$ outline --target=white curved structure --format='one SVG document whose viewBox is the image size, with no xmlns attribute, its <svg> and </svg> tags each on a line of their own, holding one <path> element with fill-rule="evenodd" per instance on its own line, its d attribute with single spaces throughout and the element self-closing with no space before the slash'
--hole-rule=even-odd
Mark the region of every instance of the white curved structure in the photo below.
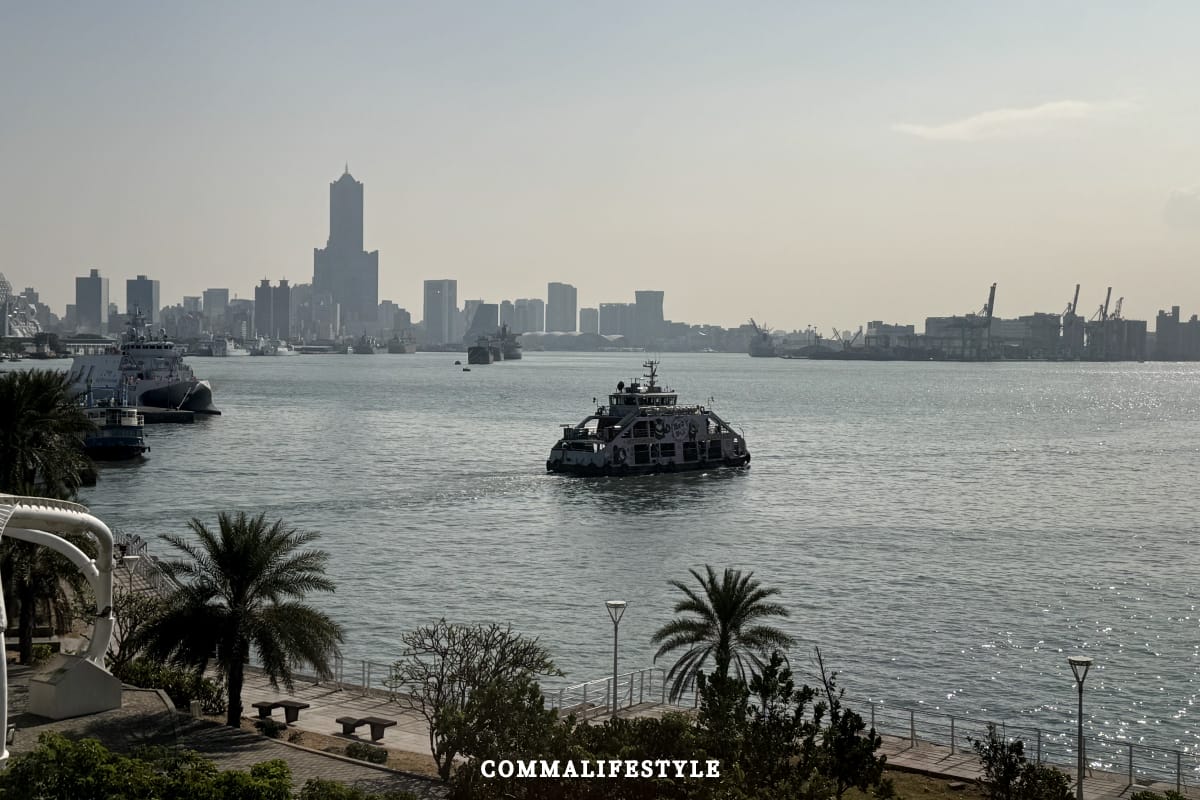
<svg viewBox="0 0 1200 800">
<path fill-rule="evenodd" d="M 83 506 L 75 503 L 35 497 L 24 497 L 0 494 L 0 538 L 6 536 L 48 547 L 66 557 L 84 574 L 97 600 L 97 613 L 89 646 L 83 657 L 65 665 L 47 679 L 35 679 L 39 685 L 31 685 L 30 711 L 57 719 L 120 707 L 120 683 L 104 670 L 104 661 L 116 621 L 113 612 L 113 562 L 114 540 L 110 529 Z M 98 557 L 93 560 L 59 534 L 84 533 L 94 537 L 98 544 Z M 8 725 L 7 662 L 0 658 L 0 722 L 6 732 Z M 8 625 L 0 585 L 0 651 L 5 647 L 4 632 Z M 0 747 L 0 765 L 8 758 L 6 739 Z"/>
</svg>

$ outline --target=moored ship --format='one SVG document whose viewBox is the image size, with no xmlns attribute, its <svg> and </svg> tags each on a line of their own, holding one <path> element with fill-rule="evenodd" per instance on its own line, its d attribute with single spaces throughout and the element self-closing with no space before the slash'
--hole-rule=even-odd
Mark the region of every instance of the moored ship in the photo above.
<svg viewBox="0 0 1200 800">
<path fill-rule="evenodd" d="M 522 358 L 522 346 L 519 340 L 518 334 L 512 333 L 506 324 L 501 326 L 499 333 L 500 347 L 503 360 L 518 360 Z"/>
<path fill-rule="evenodd" d="M 489 337 L 479 337 L 476 344 L 469 346 L 467 352 L 468 364 L 475 365 L 485 365 L 493 363 L 502 357 L 499 343 Z"/>
<path fill-rule="evenodd" d="M 411 354 L 416 353 L 416 344 L 410 336 L 406 334 L 396 334 L 386 344 L 386 349 L 389 354 Z"/>
<path fill-rule="evenodd" d="M 765 326 L 759 326 L 754 319 L 749 319 L 753 332 L 748 351 L 751 357 L 773 357 L 777 355 L 777 349 L 769 328 Z"/>
<path fill-rule="evenodd" d="M 144 318 L 136 312 L 120 342 L 103 354 L 75 356 L 69 375 L 72 393 L 79 395 L 89 392 L 97 403 L 116 402 L 119 397 L 125 398 L 130 406 L 189 410 L 201 414 L 221 414 L 213 405 L 212 390 L 209 382 L 196 378 L 190 366 L 183 361 L 183 354 L 161 329 L 157 337 L 147 332 Z"/>
<path fill-rule="evenodd" d="M 84 436 L 83 446 L 87 455 L 93 459 L 107 461 L 132 459 L 142 457 L 150 448 L 146 445 L 144 435 L 145 417 L 134 407 L 122 405 L 84 407 L 84 413 L 97 429 Z"/>
<path fill-rule="evenodd" d="M 563 436 L 553 447 L 546 465 L 548 471 L 585 476 L 608 475 L 629 475 L 748 466 L 751 457 L 743 437 L 713 411 L 701 405 L 680 405 L 675 391 L 657 384 L 657 360 L 645 361 L 645 384 L 634 379 L 629 385 L 619 382 L 607 405 L 602 405 L 577 425 L 563 427 Z"/>
</svg>

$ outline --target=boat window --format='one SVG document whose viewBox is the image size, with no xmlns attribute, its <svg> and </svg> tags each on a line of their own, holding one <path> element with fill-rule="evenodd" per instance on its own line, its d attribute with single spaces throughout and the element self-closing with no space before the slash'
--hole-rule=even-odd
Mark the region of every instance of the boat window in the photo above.
<svg viewBox="0 0 1200 800">
<path fill-rule="evenodd" d="M 708 447 L 708 459 L 718 459 L 722 458 L 722 454 L 721 441 L 718 439 L 709 440 Z"/>
<path fill-rule="evenodd" d="M 648 464 L 650 459 L 649 450 L 649 445 L 644 444 L 634 445 L 634 462 L 639 465 Z"/>
<path fill-rule="evenodd" d="M 644 438 L 649 436 L 649 423 L 646 421 L 639 421 L 634 423 L 633 434 L 634 438 Z"/>
<path fill-rule="evenodd" d="M 661 455 L 663 458 L 674 459 L 676 455 L 676 444 L 672 442 L 670 443 L 661 443 Z"/>
<path fill-rule="evenodd" d="M 698 457 L 697 450 L 697 444 L 694 442 L 684 442 L 682 452 L 684 461 L 696 461 Z"/>
</svg>

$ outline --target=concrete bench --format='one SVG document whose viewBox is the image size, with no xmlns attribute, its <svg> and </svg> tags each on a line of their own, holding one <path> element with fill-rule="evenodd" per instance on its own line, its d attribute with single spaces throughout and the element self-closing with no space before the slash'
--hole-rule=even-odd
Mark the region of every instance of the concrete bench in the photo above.
<svg viewBox="0 0 1200 800">
<path fill-rule="evenodd" d="M 354 734 L 357 728 L 363 725 L 370 725 L 372 741 L 378 741 L 383 738 L 385 729 L 397 724 L 396 720 L 371 716 L 363 718 L 351 717 L 339 717 L 335 721 L 342 726 L 342 734 L 348 736 Z"/>
<path fill-rule="evenodd" d="M 251 705 L 257 710 L 259 719 L 269 719 L 272 715 L 272 711 L 276 708 L 284 708 L 286 723 L 291 724 L 298 720 L 299 711 L 310 707 L 310 704 L 293 700 L 282 700 L 280 701 L 258 701 Z"/>
<path fill-rule="evenodd" d="M 273 709 L 279 707 L 279 703 L 272 701 L 260 701 L 252 703 L 252 707 L 257 709 L 259 719 L 266 719 L 271 717 Z"/>
<path fill-rule="evenodd" d="M 278 706 L 284 709 L 286 723 L 291 724 L 297 722 L 300 710 L 309 708 L 310 704 L 304 702 L 293 700 L 284 700 L 276 702 Z"/>
</svg>

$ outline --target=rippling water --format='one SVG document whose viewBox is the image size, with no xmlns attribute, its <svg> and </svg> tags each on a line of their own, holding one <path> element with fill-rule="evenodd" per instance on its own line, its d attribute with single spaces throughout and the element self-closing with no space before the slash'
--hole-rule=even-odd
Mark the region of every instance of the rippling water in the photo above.
<svg viewBox="0 0 1200 800">
<path fill-rule="evenodd" d="M 193 360 L 196 371 L 211 380 L 222 417 L 150 429 L 151 459 L 139 467 L 107 468 L 83 500 L 107 522 L 143 536 L 182 531 L 192 515 L 211 521 L 219 509 L 261 510 L 322 534 L 339 588 L 328 609 L 349 628 L 348 657 L 388 661 L 406 628 L 436 620 L 505 621 L 544 640 L 572 682 L 603 676 L 611 669 L 611 625 L 602 602 L 616 596 L 630 601 L 620 632 L 622 666 L 650 664 L 652 631 L 669 618 L 674 595 L 667 583 L 706 563 L 750 569 L 793 611 L 785 627 L 805 643 L 792 654 L 803 673 L 814 643 L 854 695 L 1067 731 L 1074 721 L 1075 687 L 1065 656 L 1083 651 L 1097 660 L 1087 684 L 1088 725 L 1097 735 L 1195 750 L 1200 738 L 1195 713 L 1200 662 L 1200 558 L 1197 547 L 1200 475 L 1200 367 L 1181 365 L 835 363 L 758 359 L 726 354 L 666 355 L 660 370 L 685 400 L 713 400 L 716 411 L 744 431 L 754 459 L 748 472 L 583 480 L 545 474 L 543 464 L 561 424 L 577 422 L 617 381 L 640 373 L 640 354 L 529 354 L 524 360 L 460 371 L 452 354 Z"/>
</svg>

